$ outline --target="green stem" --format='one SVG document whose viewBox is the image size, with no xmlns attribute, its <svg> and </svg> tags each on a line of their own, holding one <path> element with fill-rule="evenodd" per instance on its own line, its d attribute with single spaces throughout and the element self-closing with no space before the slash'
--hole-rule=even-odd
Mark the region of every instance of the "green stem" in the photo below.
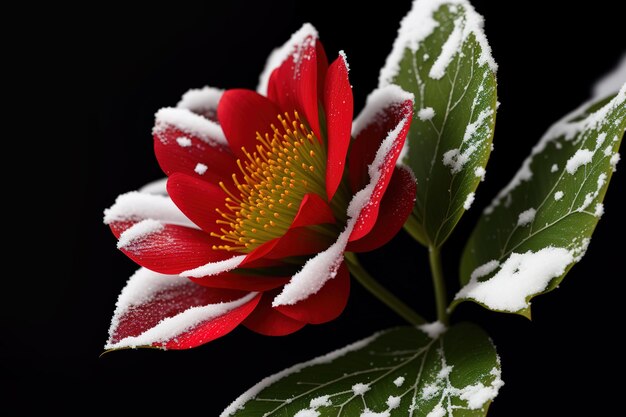
<svg viewBox="0 0 626 417">
<path fill-rule="evenodd" d="M 449 316 L 447 310 L 447 296 L 445 282 L 443 274 L 440 252 L 439 249 L 433 246 L 429 246 L 429 258 L 434 288 L 437 311 L 437 320 L 447 326 L 449 323 Z"/>
<path fill-rule="evenodd" d="M 403 318 L 413 325 L 418 325 L 425 324 L 427 321 L 418 314 L 403 302 L 397 298 L 383 286 L 376 281 L 363 267 L 358 260 L 355 254 L 346 251 L 345 256 L 350 272 L 359 283 L 372 294 Z"/>
</svg>

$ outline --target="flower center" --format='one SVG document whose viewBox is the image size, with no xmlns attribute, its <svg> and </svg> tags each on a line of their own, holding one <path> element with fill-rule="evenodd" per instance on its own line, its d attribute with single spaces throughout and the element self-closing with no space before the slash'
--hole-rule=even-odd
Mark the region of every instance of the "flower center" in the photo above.
<svg viewBox="0 0 626 417">
<path fill-rule="evenodd" d="M 315 193 L 325 198 L 325 184 L 326 150 L 323 144 L 300 119 L 298 113 L 294 111 L 293 120 L 288 113 L 277 115 L 278 125 L 271 124 L 272 135 L 266 133 L 264 136 L 257 132 L 256 152 L 251 153 L 242 147 L 245 159 L 237 162 L 242 180 L 238 179 L 237 173 L 233 173 L 232 179 L 237 192 L 231 191 L 220 181 L 220 186 L 227 194 L 225 201 L 225 209 L 216 209 L 222 218 L 216 221 L 220 226 L 220 233 L 211 233 L 212 236 L 220 238 L 225 244 L 212 246 L 215 249 L 248 253 L 268 241 L 281 236 L 288 230 L 296 215 L 303 197 L 308 193 Z"/>
</svg>

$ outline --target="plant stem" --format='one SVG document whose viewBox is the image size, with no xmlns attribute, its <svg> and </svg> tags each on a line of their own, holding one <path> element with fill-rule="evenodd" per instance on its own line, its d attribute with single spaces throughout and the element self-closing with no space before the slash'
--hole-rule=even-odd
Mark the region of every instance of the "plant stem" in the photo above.
<svg viewBox="0 0 626 417">
<path fill-rule="evenodd" d="M 441 257 L 439 249 L 433 246 L 429 246 L 429 258 L 434 288 L 437 311 L 437 319 L 447 327 L 449 323 L 449 316 L 447 310 L 447 296 L 445 282 L 442 269 Z"/>
<path fill-rule="evenodd" d="M 379 283 L 363 268 L 355 254 L 346 251 L 345 256 L 350 272 L 361 285 L 399 315 L 413 325 L 418 325 L 425 324 L 426 320 L 423 318 L 412 309 L 400 300 Z"/>
</svg>

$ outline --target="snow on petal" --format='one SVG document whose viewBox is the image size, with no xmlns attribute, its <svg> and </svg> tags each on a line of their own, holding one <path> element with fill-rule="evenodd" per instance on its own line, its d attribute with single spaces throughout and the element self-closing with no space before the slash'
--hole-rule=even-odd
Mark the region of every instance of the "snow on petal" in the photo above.
<svg viewBox="0 0 626 417">
<path fill-rule="evenodd" d="M 140 193 L 151 194 L 155 194 L 164 196 L 168 195 L 166 186 L 168 178 L 166 177 L 148 183 L 141 187 L 138 191 Z"/>
<path fill-rule="evenodd" d="M 169 126 L 175 127 L 182 131 L 194 136 L 206 143 L 210 145 L 217 145 L 228 146 L 228 143 L 220 126 L 216 123 L 185 108 L 162 108 L 155 115 L 156 120 L 153 132 L 154 133 L 164 130 Z"/>
<path fill-rule="evenodd" d="M 108 225 L 114 222 L 121 221 L 140 221 L 146 219 L 152 219 L 157 220 L 165 224 L 179 225 L 197 229 L 198 227 L 189 220 L 178 208 L 169 197 L 161 195 L 149 194 L 134 191 L 118 196 L 114 205 L 104 211 L 104 223 Z"/>
<path fill-rule="evenodd" d="M 208 263 L 193 269 L 181 272 L 180 275 L 184 277 L 200 278 L 202 277 L 213 276 L 223 272 L 227 272 L 238 267 L 246 257 L 246 255 L 239 255 L 221 261 Z"/>
<path fill-rule="evenodd" d="M 178 103 L 176 108 L 187 109 L 197 113 L 202 113 L 208 111 L 216 111 L 220 99 L 224 91 L 224 90 L 219 89 L 206 86 L 199 89 L 191 89 L 186 92 Z"/>
<path fill-rule="evenodd" d="M 478 281 L 479 275 L 488 275 L 496 264 L 491 262 L 487 264 L 489 272 L 483 271 L 479 274 L 472 274 L 471 281 L 456 294 L 455 299 L 469 298 L 481 303 L 492 309 L 501 311 L 516 312 L 528 307 L 527 298 L 546 289 L 551 280 L 562 275 L 567 267 L 575 260 L 572 253 L 565 248 L 547 247 L 534 252 L 530 250 L 524 253 L 512 253 L 501 266 L 500 270 L 490 278 L 482 282 Z"/>
<path fill-rule="evenodd" d="M 268 58 L 264 69 L 260 76 L 257 91 L 262 95 L 267 95 L 267 90 L 270 77 L 273 71 L 278 67 L 291 55 L 297 52 L 300 46 L 304 43 L 307 38 L 311 37 L 316 40 L 318 37 L 318 33 L 314 26 L 309 23 L 305 23 L 299 30 L 295 32 L 285 44 L 271 52 Z"/>
<path fill-rule="evenodd" d="M 122 232 L 117 243 L 117 249 L 125 248 L 129 248 L 137 242 L 144 239 L 151 234 L 160 232 L 164 229 L 164 225 L 159 221 L 152 219 L 145 219 L 135 224 Z"/>
</svg>

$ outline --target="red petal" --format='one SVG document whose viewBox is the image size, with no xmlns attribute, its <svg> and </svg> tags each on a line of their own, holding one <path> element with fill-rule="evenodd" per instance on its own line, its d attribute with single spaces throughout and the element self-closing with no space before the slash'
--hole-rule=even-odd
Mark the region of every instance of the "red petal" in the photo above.
<svg viewBox="0 0 626 417">
<path fill-rule="evenodd" d="M 293 319 L 281 313 L 276 309 L 271 306 L 272 300 L 276 294 L 276 290 L 269 293 L 264 293 L 259 303 L 254 311 L 243 323 L 244 326 L 258 333 L 269 336 L 282 336 L 290 334 L 304 327 L 306 323 Z"/>
<path fill-rule="evenodd" d="M 161 230 L 140 237 L 121 249 L 127 256 L 140 265 L 154 271 L 166 274 L 177 274 L 209 263 L 223 260 L 231 255 L 224 251 L 213 250 L 211 246 L 222 241 L 208 235 L 202 231 L 178 225 L 164 224 Z M 112 230 L 117 236 L 139 222 L 112 222 L 110 225 Z"/>
<path fill-rule="evenodd" d="M 328 223 L 335 223 L 335 219 L 331 209 L 326 202 L 318 195 L 314 193 L 309 193 L 304 196 L 297 213 L 290 227 L 292 228 L 306 226 Z"/>
<path fill-rule="evenodd" d="M 369 183 L 368 167 L 372 162 L 382 141 L 387 135 L 392 130 L 403 120 L 413 113 L 413 101 L 406 96 L 405 100 L 399 93 L 397 100 L 388 100 L 381 102 L 373 99 L 368 101 L 365 108 L 354 123 L 354 139 L 351 145 L 349 160 L 349 172 L 350 184 L 353 192 L 359 191 Z M 376 98 L 378 92 L 374 92 L 371 97 Z"/>
<path fill-rule="evenodd" d="M 245 147 L 247 151 L 251 152 L 255 150 L 258 143 L 256 139 L 257 132 L 263 135 L 271 131 L 271 124 L 278 124 L 277 117 L 281 112 L 279 108 L 268 99 L 251 90 L 239 89 L 225 91 L 219 103 L 218 114 L 220 123 L 232 150 L 237 155 L 244 156 L 240 148 Z"/>
<path fill-rule="evenodd" d="M 363 252 L 370 251 L 382 246 L 392 239 L 402 227 L 412 210 L 415 202 L 416 186 L 415 178 L 409 168 L 403 167 L 396 167 L 396 168 L 381 203 L 377 221 L 369 233 L 359 240 L 353 241 L 348 244 L 346 251 L 359 252 Z"/>
<path fill-rule="evenodd" d="M 318 97 L 324 97 L 324 90 L 326 82 L 326 78 L 328 70 L 328 59 L 323 46 L 319 38 L 316 43 L 317 70 L 317 72 Z"/>
<path fill-rule="evenodd" d="M 214 288 L 220 288 L 241 290 L 248 291 L 265 291 L 273 289 L 283 285 L 290 279 L 282 277 L 274 277 L 247 275 L 243 275 L 243 270 L 241 274 L 237 273 L 228 272 L 213 276 L 201 278 L 189 278 L 190 280 L 199 285 Z"/>
<path fill-rule="evenodd" d="M 282 111 L 290 113 L 297 111 L 304 115 L 308 124 L 313 132 L 321 139 L 318 110 L 318 87 L 316 39 L 312 34 L 302 39 L 301 43 L 293 45 L 293 51 L 279 67 L 275 69 L 270 78 L 268 88 L 268 98 L 277 103 Z"/>
<path fill-rule="evenodd" d="M 155 127 L 153 131 L 155 155 L 162 169 L 168 176 L 176 172 L 184 173 L 201 178 L 206 181 L 215 182 L 231 175 L 235 166 L 235 161 L 223 137 L 223 133 L 218 125 L 192 113 L 185 109 L 163 109 L 158 112 Z M 196 171 L 198 164 L 208 167 L 204 174 L 200 175 Z"/>
<path fill-rule="evenodd" d="M 211 289 L 196 285 L 181 277 L 163 275 L 141 268 L 130 280 L 118 300 L 118 306 L 113 318 L 107 348 L 117 348 L 143 346 L 161 346 L 172 349 L 184 349 L 194 347 L 222 336 L 231 331 L 251 313 L 259 302 L 260 296 L 232 290 Z M 224 305 L 220 303 L 233 303 Z"/>
<path fill-rule="evenodd" d="M 179 209 L 194 223 L 208 233 L 220 230 L 215 221 L 223 218 L 216 211 L 216 207 L 225 211 L 225 203 L 226 193 L 219 187 L 188 175 L 178 173 L 169 177 L 167 184 L 167 190 L 169 195 Z"/>
<path fill-rule="evenodd" d="M 346 155 L 350 142 L 353 112 L 353 98 L 351 86 L 349 81 L 347 63 L 342 55 L 332 63 L 328 71 L 324 92 L 324 104 L 327 126 L 327 135 L 328 151 L 326 175 L 326 185 L 327 199 L 331 200 L 342 179 L 346 164 Z"/>
<path fill-rule="evenodd" d="M 327 322 L 335 319 L 342 313 L 346 306 L 350 290 L 350 278 L 348 269 L 344 261 L 339 268 L 335 277 L 327 281 L 323 287 L 316 293 L 303 300 L 291 305 L 282 305 L 274 308 L 282 313 L 296 320 L 312 324 L 318 324 Z"/>
</svg>

